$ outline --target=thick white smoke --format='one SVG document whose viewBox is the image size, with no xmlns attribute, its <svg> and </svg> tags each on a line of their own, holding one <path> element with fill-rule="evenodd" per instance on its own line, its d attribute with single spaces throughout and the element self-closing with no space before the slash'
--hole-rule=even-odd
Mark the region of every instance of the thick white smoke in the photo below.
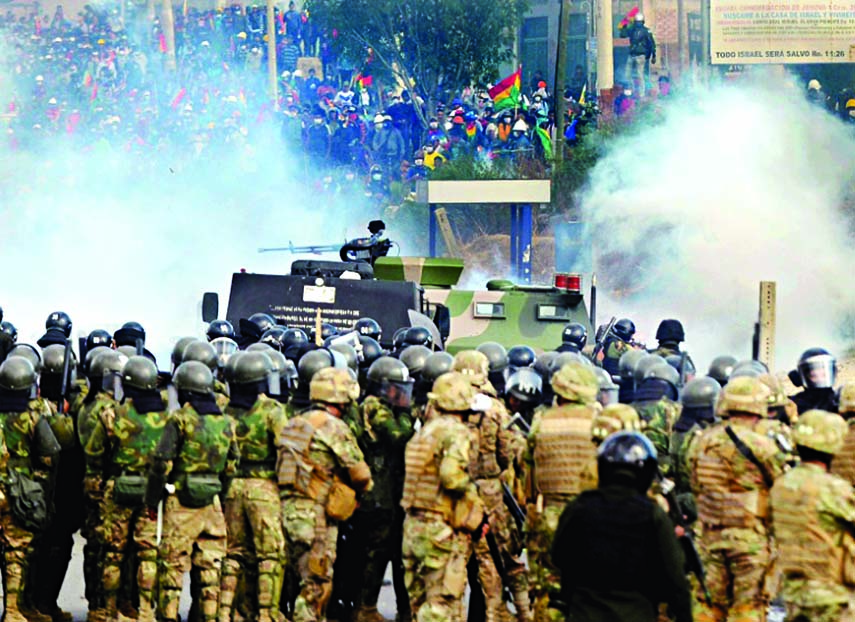
<svg viewBox="0 0 855 622">
<path fill-rule="evenodd" d="M 607 283 L 629 291 L 601 306 L 601 315 L 631 316 L 651 343 L 660 318 L 679 317 L 686 327 L 687 345 L 704 371 L 711 357 L 725 352 L 747 359 L 751 351 L 751 336 L 758 309 L 759 280 L 777 281 L 777 368 L 790 369 L 803 348 L 822 345 L 842 354 L 841 324 L 855 309 L 855 292 L 850 283 L 855 252 L 841 205 L 853 179 L 852 157 L 855 152 L 855 132 L 835 118 L 805 102 L 803 91 L 779 79 L 758 78 L 741 84 L 696 88 L 662 108 L 663 122 L 616 141 L 594 170 L 582 197 L 583 216 L 592 224 L 595 252 L 604 259 L 598 269 Z"/>
</svg>

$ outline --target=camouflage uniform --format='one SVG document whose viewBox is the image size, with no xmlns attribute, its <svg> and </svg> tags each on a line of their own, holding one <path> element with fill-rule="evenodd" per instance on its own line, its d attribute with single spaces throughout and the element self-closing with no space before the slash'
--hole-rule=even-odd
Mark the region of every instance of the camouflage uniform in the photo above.
<svg viewBox="0 0 855 622">
<path fill-rule="evenodd" d="M 566 504 L 583 490 L 583 472 L 596 456 L 596 449 L 592 442 L 592 421 L 599 409 L 595 404 L 599 388 L 597 379 L 592 370 L 578 363 L 570 363 L 553 374 L 552 386 L 556 396 L 556 406 L 535 413 L 528 439 L 526 458 L 528 469 L 528 501 L 526 535 L 535 622 L 561 619 L 559 610 L 549 608 L 549 597 L 560 592 L 560 577 L 550 558 L 553 538 L 561 514 Z"/>
<path fill-rule="evenodd" d="M 460 621 L 464 619 L 463 601 L 466 584 L 466 567 L 471 545 L 471 533 L 479 528 L 484 519 L 483 507 L 474 482 L 469 473 L 471 436 L 460 415 L 468 411 L 476 392 L 464 375 L 451 372 L 438 377 L 430 397 L 435 400 L 435 414 L 408 443 L 405 454 L 406 470 L 402 503 L 406 516 L 404 521 L 402 550 L 407 588 L 414 618 L 419 622 L 441 622 Z"/>
<path fill-rule="evenodd" d="M 848 423 L 848 431 L 844 439 L 842 448 L 835 456 L 831 466 L 831 472 L 845 480 L 855 487 L 855 383 L 847 383 L 841 387 L 839 394 L 839 405 L 838 412 Z"/>
<path fill-rule="evenodd" d="M 354 526 L 354 537 L 365 544 L 365 568 L 359 603 L 361 612 L 374 613 L 381 589 L 386 568 L 389 563 L 393 563 L 393 575 L 402 575 L 395 581 L 396 600 L 400 603 L 399 610 L 409 608 L 408 596 L 404 592 L 402 559 L 400 558 L 403 514 L 400 505 L 404 475 L 404 447 L 414 432 L 412 414 L 406 409 L 397 413 L 377 396 L 367 396 L 361 406 L 361 419 L 364 431 L 357 439 L 371 472 L 374 487 L 362 499 L 359 507 L 351 520 Z"/>
<path fill-rule="evenodd" d="M 653 443 L 659 458 L 659 472 L 666 477 L 673 477 L 672 470 L 672 455 L 671 441 L 674 425 L 679 418 L 681 410 L 680 404 L 662 396 L 658 401 L 638 401 L 631 404 L 644 423 L 644 433 Z"/>
<path fill-rule="evenodd" d="M 339 521 L 349 518 L 355 508 L 355 493 L 370 490 L 372 483 L 370 471 L 350 429 L 340 418 L 341 411 L 358 396 L 359 388 L 346 369 L 325 368 L 315 373 L 310 386 L 310 399 L 323 404 L 289 420 L 277 441 L 278 457 L 277 468 L 283 529 L 290 563 L 288 570 L 299 574 L 289 580 L 299 583 L 299 593 L 293 605 L 293 622 L 319 622 L 325 618 L 325 609 L 331 593 Z M 331 413 L 335 409 L 339 416 Z"/>
<path fill-rule="evenodd" d="M 275 443 L 286 423 L 285 408 L 276 400 L 260 395 L 254 405 L 248 410 L 234 406 L 227 407 L 225 413 L 235 420 L 237 444 L 240 450 L 240 465 L 225 498 L 224 509 L 228 533 L 228 552 L 223 564 L 220 597 L 220 619 L 224 622 L 230 620 L 240 570 L 257 564 L 257 596 L 259 621 L 267 622 L 278 615 L 284 559 L 284 539 L 280 517 L 278 489 L 276 483 L 276 454 Z"/>
<path fill-rule="evenodd" d="M 7 450 L 3 452 L 4 472 L 14 470 L 26 477 L 47 483 L 49 479 L 47 469 L 55 466 L 60 446 L 41 412 L 28 409 L 19 412 L 0 412 L 0 425 Z M 32 552 L 34 533 L 18 525 L 7 505 L 0 514 L 0 526 L 5 544 L 5 583 L 4 587 L 5 605 L 4 621 L 9 622 L 26 622 L 21 613 L 28 566 Z M 8 492 L 4 490 L 4 505 Z"/>
<path fill-rule="evenodd" d="M 169 622 L 177 621 L 183 576 L 192 565 L 198 567 L 201 591 L 201 616 L 207 622 L 217 620 L 221 565 L 226 553 L 226 527 L 219 496 L 223 480 L 235 475 L 240 454 L 235 439 L 233 420 L 220 413 L 200 414 L 187 402 L 180 410 L 170 414 L 161 439 L 154 453 L 153 465 L 150 469 L 146 503 L 151 508 L 162 495 L 162 482 L 167 475 L 176 490 L 164 500 L 163 536 L 159 552 L 161 563 L 158 615 L 160 619 Z"/>
<path fill-rule="evenodd" d="M 707 573 L 707 585 L 711 594 L 711 604 L 699 603 L 697 621 L 747 621 L 764 620 L 769 599 L 769 583 L 773 580 L 771 547 L 767 506 L 771 482 L 782 474 L 785 465 L 774 443 L 768 438 L 752 429 L 759 418 L 765 417 L 769 393 L 768 389 L 755 378 L 741 377 L 730 381 L 719 398 L 719 410 L 725 421 L 701 432 L 688 449 L 687 460 L 697 503 L 701 558 Z M 755 465 L 737 446 L 728 433 L 729 428 L 753 454 L 760 466 Z"/>
<path fill-rule="evenodd" d="M 89 604 L 89 612 L 87 619 L 101 620 L 104 613 L 103 609 L 104 605 L 101 589 L 103 570 L 104 544 L 100 539 L 101 509 L 104 497 L 105 480 L 102 473 L 85 473 L 84 478 L 83 519 L 81 534 L 86 541 L 83 548 L 83 573 L 85 585 L 85 597 Z M 112 395 L 104 391 L 90 389 L 85 399 L 81 401 L 77 415 L 77 434 L 79 445 L 85 447 L 104 410 L 114 409 L 118 406 Z"/>
<path fill-rule="evenodd" d="M 777 564 L 783 579 L 782 597 L 787 607 L 787 620 L 795 622 L 802 620 L 828 622 L 853 619 L 855 612 L 850 608 L 855 602 L 855 493 L 849 483 L 828 472 L 824 466 L 815 462 L 807 462 L 799 465 L 776 481 L 770 496 L 770 507 L 778 553 Z M 798 445 L 826 454 L 829 458 L 840 451 L 847 426 L 840 416 L 822 411 L 809 411 L 802 415 L 794 433 Z"/>
<path fill-rule="evenodd" d="M 122 580 L 122 569 L 129 542 L 133 542 L 138 560 L 137 577 L 140 601 L 139 620 L 143 622 L 154 622 L 154 592 L 157 576 L 156 522 L 149 517 L 143 502 L 144 480 L 150 460 L 165 427 L 167 417 L 164 410 L 139 414 L 132 399 L 128 398 L 115 408 L 108 406 L 99 412 L 99 420 L 92 432 L 85 448 L 87 477 L 96 478 L 104 482 L 104 493 L 101 505 L 101 523 L 98 528 L 99 540 L 104 546 L 102 590 L 107 618 L 114 619 L 117 614 L 117 602 Z"/>
<path fill-rule="evenodd" d="M 501 475 L 511 464 L 512 450 L 512 433 L 504 428 L 510 417 L 503 403 L 496 398 L 496 392 L 488 379 L 489 363 L 487 357 L 481 352 L 469 350 L 458 353 L 455 357 L 452 370 L 463 373 L 470 381 L 476 391 L 489 398 L 485 403 L 491 406 L 487 410 L 470 416 L 467 423 L 472 435 L 472 445 L 470 473 L 475 480 L 488 519 L 491 535 L 495 540 L 509 579 L 514 578 L 515 593 L 527 596 L 528 586 L 518 580 L 525 575 L 525 567 L 513 550 L 520 548 L 511 542 L 511 518 L 504 502 Z M 500 575 L 486 538 L 479 538 L 473 542 L 473 553 L 478 569 L 478 578 L 484 601 L 486 622 L 495 622 L 502 611 L 503 579 Z M 527 614 L 530 604 L 526 598 L 523 613 Z"/>
<path fill-rule="evenodd" d="M 628 343 L 615 337 L 610 337 L 604 346 L 601 363 L 603 368 L 612 375 L 617 375 L 619 372 L 619 360 L 625 353 L 635 348 Z"/>
</svg>

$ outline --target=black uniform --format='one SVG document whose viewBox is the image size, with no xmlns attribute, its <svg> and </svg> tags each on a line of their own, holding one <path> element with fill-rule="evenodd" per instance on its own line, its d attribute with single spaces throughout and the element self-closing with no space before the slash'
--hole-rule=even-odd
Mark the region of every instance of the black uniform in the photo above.
<svg viewBox="0 0 855 622">
<path fill-rule="evenodd" d="M 561 573 L 561 600 L 568 622 L 655 622 L 658 617 L 659 602 L 667 602 L 676 622 L 692 621 L 690 589 L 684 570 L 684 558 L 670 519 L 651 499 L 632 488 L 615 483 L 599 489 L 584 492 L 567 505 L 560 519 L 553 543 L 552 560 Z"/>
<path fill-rule="evenodd" d="M 807 388 L 791 396 L 790 399 L 796 404 L 799 414 L 815 409 L 823 410 L 834 413 L 838 412 L 838 406 L 836 394 L 833 388 Z"/>
</svg>

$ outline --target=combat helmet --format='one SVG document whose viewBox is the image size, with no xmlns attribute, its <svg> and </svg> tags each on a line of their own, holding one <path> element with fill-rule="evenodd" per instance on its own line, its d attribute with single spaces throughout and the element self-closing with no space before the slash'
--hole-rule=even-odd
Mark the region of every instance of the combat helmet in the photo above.
<svg viewBox="0 0 855 622">
<path fill-rule="evenodd" d="M 462 374 L 475 386 L 482 386 L 487 382 L 489 371 L 489 361 L 486 355 L 476 350 L 465 350 L 455 354 L 452 370 Z"/>
<path fill-rule="evenodd" d="M 432 390 L 428 395 L 429 399 L 442 411 L 454 413 L 462 413 L 470 411 L 477 392 L 468 376 L 455 371 L 442 374 L 434 383 Z"/>
<path fill-rule="evenodd" d="M 214 387 L 214 379 L 211 370 L 203 363 L 196 361 L 188 361 L 183 363 L 177 368 L 173 374 L 173 385 L 180 391 L 198 394 L 212 394 Z"/>
<path fill-rule="evenodd" d="M 725 419 L 735 413 L 751 414 L 761 417 L 767 417 L 769 398 L 771 394 L 769 390 L 759 379 L 751 377 L 732 378 L 720 393 L 716 409 L 719 416 Z"/>
<path fill-rule="evenodd" d="M 22 391 L 30 389 L 36 384 L 36 372 L 29 360 L 22 357 L 12 357 L 5 360 L 0 366 L 0 388 L 10 391 Z"/>
<path fill-rule="evenodd" d="M 840 415 L 820 410 L 810 410 L 800 415 L 793 429 L 793 440 L 797 446 L 811 449 L 824 454 L 835 455 L 842 450 L 848 430 L 848 425 Z"/>
<path fill-rule="evenodd" d="M 136 388 L 142 390 L 153 390 L 157 387 L 158 375 L 157 365 L 148 358 L 143 356 L 133 356 L 129 358 L 122 371 L 122 382 L 123 386 Z"/>
<path fill-rule="evenodd" d="M 344 405 L 354 401 L 359 397 L 359 385 L 349 370 L 350 369 L 327 367 L 317 371 L 311 379 L 309 393 L 310 400 L 328 404 Z"/>
<path fill-rule="evenodd" d="M 551 386 L 555 394 L 568 401 L 587 404 L 592 403 L 596 400 L 599 389 L 599 383 L 593 369 L 580 363 L 573 362 L 563 366 L 552 375 Z"/>
</svg>

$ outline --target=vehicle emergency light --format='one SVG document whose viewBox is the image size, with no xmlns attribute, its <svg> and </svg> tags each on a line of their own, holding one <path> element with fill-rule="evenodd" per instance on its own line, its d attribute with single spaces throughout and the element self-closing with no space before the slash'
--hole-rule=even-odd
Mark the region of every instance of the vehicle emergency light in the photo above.
<svg viewBox="0 0 855 622">
<path fill-rule="evenodd" d="M 556 273 L 554 277 L 554 288 L 574 293 L 580 293 L 582 288 L 582 278 L 581 274 L 575 273 Z"/>
</svg>

